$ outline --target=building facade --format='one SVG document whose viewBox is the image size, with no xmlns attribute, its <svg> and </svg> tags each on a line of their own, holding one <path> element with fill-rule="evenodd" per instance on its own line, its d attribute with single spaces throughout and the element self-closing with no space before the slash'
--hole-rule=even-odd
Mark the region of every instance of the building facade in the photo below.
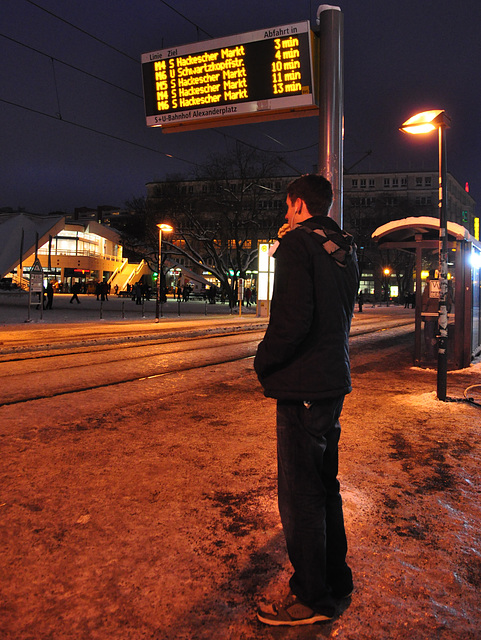
<svg viewBox="0 0 481 640">
<path fill-rule="evenodd" d="M 345 174 L 343 183 L 344 199 L 343 226 L 356 240 L 361 268 L 361 291 L 374 300 L 397 298 L 413 288 L 409 256 L 382 255 L 371 237 L 375 229 L 388 222 L 408 217 L 428 216 L 438 218 L 438 171 L 422 171 L 418 172 L 386 172 Z M 193 235 L 194 227 L 199 225 L 203 231 L 215 234 L 218 245 L 232 251 L 236 250 L 241 239 L 243 249 L 256 253 L 258 245 L 276 238 L 278 227 L 284 222 L 286 189 L 289 182 L 298 176 L 283 176 L 253 181 L 236 179 L 221 182 L 203 180 L 156 182 L 147 183 L 147 203 L 169 215 L 167 195 L 175 196 L 195 214 L 195 219 L 188 215 L 176 218 L 174 243 L 185 244 L 182 236 Z M 447 219 L 466 227 L 474 236 L 479 220 L 476 216 L 474 199 L 452 175 L 447 175 Z M 250 192 L 250 196 L 240 205 L 245 207 L 244 215 L 237 219 L 251 220 L 247 237 L 236 237 L 239 227 L 220 224 L 230 206 Z M 185 255 L 178 258 L 179 263 L 195 271 L 199 267 Z M 254 286 L 258 265 L 252 260 L 250 271 Z M 206 271 L 205 277 L 210 278 Z"/>
<path fill-rule="evenodd" d="M 438 171 L 419 171 L 417 172 L 387 172 L 346 174 L 343 181 L 344 191 L 344 227 L 356 237 L 361 268 L 360 290 L 372 301 L 386 301 L 400 297 L 413 292 L 414 283 L 412 276 L 413 269 L 412 256 L 399 252 L 380 252 L 371 237 L 375 229 L 391 221 L 411 217 L 425 216 L 439 218 Z M 479 218 L 476 217 L 475 202 L 466 189 L 449 173 L 447 179 L 447 219 L 463 226 L 474 236 L 479 229 Z M 438 258 L 433 255 L 431 264 L 426 264 L 427 271 Z"/>
<path fill-rule="evenodd" d="M 37 254 L 43 269 L 45 279 L 55 281 L 58 290 L 68 292 L 74 283 L 79 283 L 85 292 L 94 292 L 96 283 L 109 280 L 114 272 L 123 264 L 122 249 L 119 232 L 93 221 L 86 223 L 65 223 L 63 229 L 38 248 Z M 35 258 L 34 252 L 22 262 L 23 276 L 27 278 Z"/>
</svg>

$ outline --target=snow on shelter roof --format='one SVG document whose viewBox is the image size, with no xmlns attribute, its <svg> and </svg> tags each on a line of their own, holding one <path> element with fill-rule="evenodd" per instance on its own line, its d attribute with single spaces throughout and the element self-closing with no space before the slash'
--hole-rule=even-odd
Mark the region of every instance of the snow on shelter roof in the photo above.
<svg viewBox="0 0 481 640">
<path fill-rule="evenodd" d="M 379 242 L 401 242 L 410 240 L 414 240 L 415 235 L 422 234 L 424 239 L 437 239 L 439 235 L 440 222 L 438 218 L 422 216 L 420 217 L 410 217 L 389 222 L 377 228 L 372 234 L 372 238 Z M 475 241 L 474 237 L 470 234 L 466 228 L 459 224 L 447 221 L 448 238 L 455 240 Z"/>
</svg>

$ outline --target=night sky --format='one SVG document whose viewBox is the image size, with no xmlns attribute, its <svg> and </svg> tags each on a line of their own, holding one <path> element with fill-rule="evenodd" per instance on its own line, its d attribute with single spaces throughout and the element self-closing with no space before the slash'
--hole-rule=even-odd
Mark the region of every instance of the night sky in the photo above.
<svg viewBox="0 0 481 640">
<path fill-rule="evenodd" d="M 319 3 L 306 0 L 242 0 L 235 2 L 212 0 L 135 0 L 2 0 L 0 83 L 0 113 L 2 168 L 0 175 L 0 207 L 22 207 L 31 212 L 73 211 L 74 207 L 108 205 L 123 207 L 128 199 L 145 195 L 145 183 L 172 175 L 190 176 L 196 164 L 204 163 L 211 153 L 227 151 L 234 138 L 284 157 L 285 175 L 312 171 L 317 161 L 318 121 L 316 117 L 167 134 L 145 125 L 140 61 L 142 53 L 178 45 L 311 19 L 313 25 Z M 437 1 L 342 0 L 339 4 L 344 14 L 345 42 L 345 166 L 356 171 L 398 171 L 437 170 L 437 135 L 411 137 L 398 131 L 403 121 L 418 111 L 434 108 L 445 109 L 453 123 L 447 134 L 447 168 L 463 186 L 469 181 L 471 195 L 481 203 L 481 5 L 478 0 Z"/>
</svg>

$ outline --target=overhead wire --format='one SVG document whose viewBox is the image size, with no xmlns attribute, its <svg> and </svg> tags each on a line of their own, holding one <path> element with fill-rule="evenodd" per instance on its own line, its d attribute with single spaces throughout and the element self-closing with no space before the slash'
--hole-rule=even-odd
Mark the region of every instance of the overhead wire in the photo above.
<svg viewBox="0 0 481 640">
<path fill-rule="evenodd" d="M 2 33 L 0 33 L 0 36 L 34 52 L 40 55 L 48 58 L 77 71 L 111 86 L 125 92 L 138 98 L 143 99 L 143 95 L 131 91 L 127 89 L 89 72 L 55 57 L 45 53 L 40 50 Z"/>
<path fill-rule="evenodd" d="M 125 57 L 138 64 L 138 59 L 134 58 L 128 54 L 121 50 L 108 43 L 94 35 L 68 21 L 54 13 L 46 9 L 37 3 L 32 0 L 25 0 L 25 1 L 68 25 L 73 28 L 84 34 Z"/>
<path fill-rule="evenodd" d="M 33 51 L 38 54 L 90 77 L 131 95 L 139 99 L 143 100 L 143 95 L 132 91 L 92 73 L 84 70 L 78 67 L 46 53 L 36 48 L 22 42 L 5 34 L 0 33 L 0 36 L 18 45 Z M 264 153 L 278 153 L 278 151 L 270 149 L 264 149 L 250 143 L 240 140 L 235 136 L 230 135 L 224 131 L 221 131 L 217 128 L 212 128 L 212 131 L 218 134 Z M 310 149 L 318 145 L 315 143 L 304 147 L 288 150 L 283 150 L 283 153 L 294 153 Z M 263 134 L 279 144 L 284 145 L 267 134 Z"/>
<path fill-rule="evenodd" d="M 97 134 L 147 150 L 196 166 L 200 166 L 199 164 L 185 159 L 175 155 L 160 151 L 151 147 L 125 139 L 115 135 L 103 132 L 88 126 L 77 123 L 55 115 L 49 114 L 33 108 L 0 98 L 0 102 L 1 102 L 50 118 Z"/>
<path fill-rule="evenodd" d="M 178 10 L 164 0 L 160 0 L 161 4 L 162 3 L 180 16 L 184 19 L 191 24 L 196 27 L 196 28 L 199 33 L 199 30 L 206 34 L 209 38 L 213 38 L 215 36 L 213 36 L 201 27 L 187 17 Z"/>
<path fill-rule="evenodd" d="M 54 61 L 64 65 L 95 79 L 143 100 L 143 96 L 102 78 L 64 61 L 54 57 L 4 34 L 0 34 L 4 38 L 50 59 L 52 62 L 57 103 L 59 112 L 54 116 L 1 98 L 2 102 L 37 113 L 44 116 L 63 121 L 74 126 L 89 130 L 98 134 L 139 147 L 198 166 L 198 164 L 152 148 L 145 145 L 140 144 L 67 120 L 63 120 L 60 110 L 60 102 L 55 72 Z M 32 0 L 25 1 L 114 51 L 139 64 L 139 61 L 112 45 L 43 7 Z M 235 141 L 263 153 L 278 153 L 278 150 L 264 149 L 221 131 L 216 128 L 211 128 L 213 132 Z M 164 0 L 158 0 L 170 9 L 211 38 L 211 34 L 174 7 Z M 317 143 L 301 148 L 292 150 L 283 150 L 283 153 L 294 153 L 312 148 L 318 144 Z M 283 158 L 279 157 L 279 161 L 289 166 L 292 170 L 299 171 L 287 163 Z"/>
</svg>

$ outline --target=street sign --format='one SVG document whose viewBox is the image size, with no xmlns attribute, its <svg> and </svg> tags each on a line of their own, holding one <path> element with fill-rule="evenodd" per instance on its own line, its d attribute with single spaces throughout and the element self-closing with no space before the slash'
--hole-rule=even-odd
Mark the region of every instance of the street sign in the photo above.
<svg viewBox="0 0 481 640">
<path fill-rule="evenodd" d="M 36 258 L 32 266 L 30 273 L 30 293 L 43 293 L 43 270 L 40 261 Z"/>
<path fill-rule="evenodd" d="M 308 21 L 288 25 L 147 53 L 142 56 L 142 66 L 145 107 L 147 126 L 162 127 L 165 131 L 237 124 L 258 120 L 268 120 L 306 115 L 318 115 L 312 71 L 312 35 Z"/>
</svg>

